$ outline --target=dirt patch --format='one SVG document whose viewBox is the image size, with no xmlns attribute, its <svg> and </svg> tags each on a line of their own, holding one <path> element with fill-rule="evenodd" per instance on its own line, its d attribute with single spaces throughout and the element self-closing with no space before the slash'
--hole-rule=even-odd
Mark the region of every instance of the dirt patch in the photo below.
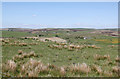
<svg viewBox="0 0 120 79">
<path fill-rule="evenodd" d="M 33 34 L 38 33 L 40 32 L 38 31 L 32 31 L 31 33 Z"/>
<path fill-rule="evenodd" d="M 62 42 L 66 43 L 67 41 L 61 38 L 55 37 L 45 38 L 47 37 L 42 37 L 38 39 L 44 42 L 48 41 L 57 42 L 59 43 Z"/>
</svg>

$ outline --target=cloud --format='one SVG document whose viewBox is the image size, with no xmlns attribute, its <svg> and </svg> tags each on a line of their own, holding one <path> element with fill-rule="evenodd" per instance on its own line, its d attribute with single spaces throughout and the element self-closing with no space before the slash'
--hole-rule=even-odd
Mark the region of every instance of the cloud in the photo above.
<svg viewBox="0 0 120 79">
<path fill-rule="evenodd" d="M 32 16 L 34 17 L 38 15 L 34 14 Z"/>
</svg>

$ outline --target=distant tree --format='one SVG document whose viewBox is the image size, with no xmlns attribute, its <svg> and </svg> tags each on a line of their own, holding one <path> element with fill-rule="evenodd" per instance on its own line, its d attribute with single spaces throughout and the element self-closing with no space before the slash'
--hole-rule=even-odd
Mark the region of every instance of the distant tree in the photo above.
<svg viewBox="0 0 120 79">
<path fill-rule="evenodd" d="M 27 37 L 24 38 L 27 39 Z"/>
<path fill-rule="evenodd" d="M 45 41 L 50 41 L 47 39 L 45 39 Z"/>
<path fill-rule="evenodd" d="M 59 37 L 59 35 L 55 35 L 55 37 Z"/>
</svg>

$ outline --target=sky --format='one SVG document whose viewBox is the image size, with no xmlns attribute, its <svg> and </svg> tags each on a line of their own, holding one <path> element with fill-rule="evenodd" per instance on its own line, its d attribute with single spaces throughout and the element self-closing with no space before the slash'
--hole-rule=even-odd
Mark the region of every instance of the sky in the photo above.
<svg viewBox="0 0 120 79">
<path fill-rule="evenodd" d="M 116 2 L 3 2 L 2 5 L 2 28 L 34 28 L 32 29 L 41 28 L 98 28 L 96 29 L 103 28 L 117 28 L 118 26 L 118 3 Z"/>
</svg>

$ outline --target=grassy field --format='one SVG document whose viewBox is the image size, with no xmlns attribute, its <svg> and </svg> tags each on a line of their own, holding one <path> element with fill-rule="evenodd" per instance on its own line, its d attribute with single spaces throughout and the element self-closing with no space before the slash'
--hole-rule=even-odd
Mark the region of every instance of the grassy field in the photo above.
<svg viewBox="0 0 120 79">
<path fill-rule="evenodd" d="M 118 56 L 118 39 L 117 37 L 107 36 L 103 34 L 94 33 L 90 33 L 95 30 L 91 30 L 79 31 L 75 31 L 77 32 L 71 31 L 62 30 L 54 31 L 42 32 L 40 31 L 36 33 L 21 32 L 9 31 L 2 31 L 2 37 L 6 37 L 7 38 L 2 40 L 2 51 L 3 59 L 2 57 L 3 69 L 2 68 L 3 76 L 15 76 L 22 77 L 26 76 L 30 77 L 32 76 L 36 77 L 41 76 L 59 76 L 73 77 L 74 76 L 81 77 L 85 76 L 90 77 L 99 77 L 103 76 L 104 77 L 108 77 L 113 76 L 111 77 L 116 77 L 118 76 L 119 68 L 117 66 L 120 61 L 120 59 L 116 56 Z M 67 41 L 67 43 L 58 43 L 50 41 L 47 40 L 46 42 L 40 41 L 38 38 L 37 40 L 31 39 L 24 39 L 20 37 L 29 37 L 36 36 L 38 35 L 43 35 L 40 37 L 56 37 L 61 38 Z M 81 36 L 87 37 L 87 39 L 82 39 Z"/>
</svg>

